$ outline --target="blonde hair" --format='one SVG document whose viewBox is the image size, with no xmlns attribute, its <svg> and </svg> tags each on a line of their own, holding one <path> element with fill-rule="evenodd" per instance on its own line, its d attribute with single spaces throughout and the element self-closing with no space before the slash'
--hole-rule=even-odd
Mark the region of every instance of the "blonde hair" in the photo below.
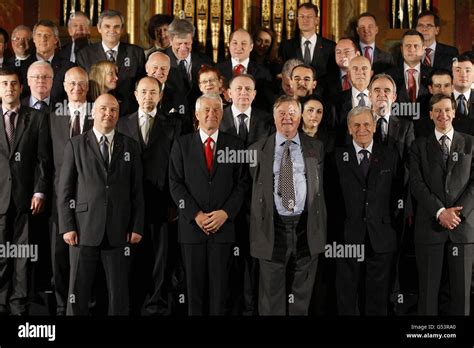
<svg viewBox="0 0 474 348">
<path fill-rule="evenodd" d="M 108 72 L 113 71 L 118 75 L 118 68 L 115 63 L 111 62 L 107 60 L 103 60 L 97 62 L 92 65 L 90 70 L 89 77 L 89 91 L 92 101 L 96 100 L 98 96 L 107 92 L 105 85 L 106 77 Z"/>
</svg>

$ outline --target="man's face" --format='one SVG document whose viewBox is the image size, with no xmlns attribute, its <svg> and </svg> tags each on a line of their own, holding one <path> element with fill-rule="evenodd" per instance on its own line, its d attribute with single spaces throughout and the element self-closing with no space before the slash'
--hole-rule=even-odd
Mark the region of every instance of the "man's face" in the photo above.
<svg viewBox="0 0 474 348">
<path fill-rule="evenodd" d="M 154 29 L 156 30 L 155 31 L 155 35 L 156 41 L 155 41 L 158 46 L 164 48 L 168 47 L 170 44 L 170 40 L 168 32 L 168 24 L 164 24 Z"/>
<path fill-rule="evenodd" d="M 323 116 L 323 106 L 320 101 L 314 100 L 310 100 L 305 103 L 302 115 L 303 120 L 304 124 L 307 128 L 311 128 L 318 127 L 322 120 Z"/>
<path fill-rule="evenodd" d="M 238 60 L 238 61 L 242 61 L 249 58 L 251 52 L 253 48 L 253 44 L 250 37 L 249 33 L 240 30 L 235 32 L 232 36 L 232 40 L 229 44 L 229 49 L 231 57 Z"/>
<path fill-rule="evenodd" d="M 303 7 L 298 10 L 298 14 L 297 19 L 298 26 L 301 32 L 315 32 L 316 28 L 316 27 L 319 23 L 319 17 L 318 17 L 313 9 L 308 9 Z"/>
<path fill-rule="evenodd" d="M 27 79 L 32 95 L 36 98 L 41 97 L 42 100 L 46 96 L 50 95 L 53 83 L 53 76 L 52 69 L 45 66 L 36 66 L 29 69 Z"/>
<path fill-rule="evenodd" d="M 229 94 L 232 99 L 232 103 L 240 109 L 245 109 L 249 107 L 253 101 L 256 95 L 256 92 L 254 82 L 250 78 L 244 77 L 236 77 L 232 82 L 229 89 Z"/>
<path fill-rule="evenodd" d="M 428 86 L 429 91 L 432 95 L 440 93 L 449 96 L 453 93 L 453 85 L 451 77 L 448 75 L 433 75 L 432 78 L 432 84 Z"/>
<path fill-rule="evenodd" d="M 193 41 L 192 34 L 188 34 L 183 37 L 175 36 L 171 37 L 171 42 L 172 50 L 178 60 L 182 60 L 186 59 L 191 52 L 192 50 L 192 43 Z"/>
<path fill-rule="evenodd" d="M 68 27 L 68 32 L 71 38 L 74 40 L 81 38 L 87 38 L 90 33 L 90 30 L 87 18 L 81 15 L 77 16 L 75 16 L 71 17 Z"/>
<path fill-rule="evenodd" d="M 306 96 L 311 94 L 316 87 L 317 81 L 313 77 L 313 73 L 310 68 L 301 67 L 297 67 L 292 71 L 291 87 L 294 92 L 294 95 L 301 97 Z"/>
<path fill-rule="evenodd" d="M 406 63 L 412 66 L 416 65 L 420 62 L 423 55 L 423 42 L 421 38 L 417 35 L 408 35 L 404 37 L 402 44 L 402 52 L 404 60 Z"/>
<path fill-rule="evenodd" d="M 36 29 L 33 39 L 37 52 L 43 55 L 48 56 L 53 55 L 58 42 L 58 38 L 54 34 L 54 32 L 52 28 L 40 25 Z"/>
<path fill-rule="evenodd" d="M 295 100 L 290 102 L 284 102 L 279 105 L 274 111 L 274 120 L 277 131 L 286 136 L 290 138 L 296 135 L 300 123 L 301 117 L 301 113 Z"/>
<path fill-rule="evenodd" d="M 135 91 L 135 96 L 139 105 L 140 109 L 145 112 L 150 112 L 154 110 L 158 104 L 160 100 L 160 90 L 157 82 L 152 78 L 143 78 L 139 83 Z"/>
<path fill-rule="evenodd" d="M 150 57 L 146 64 L 146 69 L 147 75 L 155 78 L 161 82 L 162 84 L 166 82 L 170 69 L 170 62 L 169 58 L 160 54 L 156 54 Z"/>
<path fill-rule="evenodd" d="M 443 99 L 432 106 L 432 110 L 430 112 L 430 117 L 433 121 L 437 130 L 443 133 L 450 131 L 452 127 L 452 122 L 455 116 L 455 111 L 452 106 L 450 99 Z"/>
<path fill-rule="evenodd" d="M 85 103 L 87 98 L 88 86 L 88 77 L 83 71 L 78 68 L 72 68 L 66 72 L 64 83 L 64 88 L 67 94 L 69 102 L 80 103 Z"/>
<path fill-rule="evenodd" d="M 353 44 L 351 40 L 343 39 L 338 42 L 335 49 L 335 54 L 336 62 L 339 67 L 339 68 L 344 70 L 348 68 L 349 66 L 350 61 L 356 56 L 356 51 Z"/>
<path fill-rule="evenodd" d="M 0 76 L 0 98 L 4 104 L 18 105 L 20 101 L 20 95 L 22 91 L 22 87 L 16 75 L 7 75 L 3 76 Z"/>
<path fill-rule="evenodd" d="M 357 87 L 360 91 L 365 90 L 369 85 L 372 74 L 372 70 L 370 61 L 366 58 L 362 56 L 358 56 L 351 60 L 349 66 L 349 75 L 353 85 Z"/>
<path fill-rule="evenodd" d="M 359 146 L 364 148 L 368 146 L 372 142 L 373 136 L 376 130 L 376 126 L 372 114 L 369 112 L 364 112 L 360 114 L 352 117 L 351 117 L 349 122 L 348 127 L 349 132 L 353 139 Z"/>
<path fill-rule="evenodd" d="M 362 17 L 358 20 L 357 27 L 357 32 L 360 38 L 361 42 L 367 45 L 374 43 L 379 30 L 377 25 L 375 21 L 372 17 L 368 16 L 366 17 Z"/>
<path fill-rule="evenodd" d="M 416 30 L 422 34 L 424 38 L 424 42 L 429 44 L 430 46 L 432 43 L 436 38 L 436 37 L 439 33 L 440 28 L 435 26 L 434 20 L 434 16 L 424 16 L 420 18 L 419 18 L 417 22 Z"/>
<path fill-rule="evenodd" d="M 98 25 L 98 32 L 101 34 L 102 40 L 110 49 L 115 46 L 119 43 L 122 30 L 122 25 L 121 20 L 119 16 L 113 17 L 104 17 L 101 23 L 100 28 Z"/>
<path fill-rule="evenodd" d="M 471 86 L 474 80 L 474 74 L 473 65 L 470 61 L 464 62 L 460 62 L 454 61 L 452 66 L 453 76 L 453 83 L 454 87 L 457 91 L 461 91 L 463 92 L 471 88 Z"/>
<path fill-rule="evenodd" d="M 30 34 L 28 31 L 23 29 L 20 29 L 15 32 L 14 36 L 12 36 L 12 47 L 14 52 L 16 56 L 21 57 L 23 57 L 27 55 L 30 47 L 30 38 L 31 40 Z"/>
<path fill-rule="evenodd" d="M 222 119 L 223 111 L 221 105 L 219 101 L 215 99 L 205 99 L 201 99 L 200 108 L 199 110 L 196 110 L 195 115 L 199 122 L 199 127 L 205 131 L 210 131 L 218 129 Z"/>
<path fill-rule="evenodd" d="M 385 115 L 391 111 L 392 104 L 396 99 L 396 93 L 394 92 L 394 88 L 390 80 L 386 78 L 380 78 L 372 83 L 371 89 L 369 92 L 369 98 L 371 102 L 372 108 L 377 114 L 381 115 Z"/>
<path fill-rule="evenodd" d="M 92 116 L 94 120 L 94 127 L 102 132 L 107 133 L 114 129 L 118 119 L 119 113 L 119 105 L 117 101 L 112 95 L 105 94 L 98 97 L 95 102 L 93 108 L 92 112 Z"/>
</svg>

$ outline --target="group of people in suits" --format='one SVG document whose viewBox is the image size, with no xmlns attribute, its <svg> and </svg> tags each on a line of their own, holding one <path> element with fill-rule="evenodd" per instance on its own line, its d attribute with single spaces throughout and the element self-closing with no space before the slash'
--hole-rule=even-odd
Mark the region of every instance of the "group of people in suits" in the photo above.
<svg viewBox="0 0 474 348">
<path fill-rule="evenodd" d="M 433 11 L 420 12 L 415 29 L 404 32 L 398 56 L 375 47 L 378 28 L 375 16 L 366 12 L 357 17 L 357 40 L 346 36 L 333 43 L 315 32 L 319 21 L 319 7 L 307 2 L 297 7 L 297 34 L 276 48 L 273 33 L 263 30 L 253 36 L 244 29 L 237 29 L 229 36 L 229 58 L 213 66 L 212 61 L 193 47 L 195 28 L 190 22 L 161 14 L 154 16 L 147 31 L 155 44 L 148 50 L 120 41 L 125 19 L 119 11 L 107 10 L 100 14 L 97 26 L 102 41 L 90 43 L 90 19 L 78 11 L 68 21 L 69 42 L 57 53 L 58 29 L 50 20 L 40 20 L 32 30 L 20 24 L 12 33 L 13 56 L 1 60 L 0 91 L 2 118 L 0 125 L 0 209 L 0 244 L 28 244 L 49 236 L 56 315 L 88 315 L 105 285 L 109 315 L 169 315 L 183 302 L 191 315 L 306 315 L 310 314 L 389 315 L 389 297 L 400 293 L 398 264 L 402 239 L 413 238 L 418 272 L 418 314 L 469 315 L 474 243 L 473 198 L 474 73 L 472 53 L 459 55 L 456 48 L 436 42 L 441 20 Z M 0 315 L 27 315 L 35 266 L 25 258 L 0 258 Z M 106 88 L 90 96 L 100 74 Z M 343 254 L 327 253 L 332 246 L 344 249 Z M 115 68 L 100 70 L 101 61 Z M 0 30 L 0 37 L 8 42 L 7 34 Z M 259 45 L 258 55 L 253 54 L 254 44 Z M 179 300 L 173 292 L 180 286 Z M 359 248 L 363 254 L 350 253 Z"/>
</svg>

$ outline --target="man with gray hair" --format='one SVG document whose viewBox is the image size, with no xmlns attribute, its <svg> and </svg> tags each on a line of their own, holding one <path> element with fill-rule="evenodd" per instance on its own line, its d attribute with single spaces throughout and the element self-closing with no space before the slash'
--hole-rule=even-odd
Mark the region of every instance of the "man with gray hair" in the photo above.
<svg viewBox="0 0 474 348">
<path fill-rule="evenodd" d="M 14 55 L 7 58 L 6 61 L 5 66 L 10 66 L 19 69 L 23 63 L 30 55 L 30 51 L 32 44 L 32 32 L 30 28 L 24 25 L 19 25 L 13 29 L 11 36 L 11 43 Z"/>
<path fill-rule="evenodd" d="M 133 94 L 136 81 L 145 75 L 145 56 L 142 48 L 138 46 L 119 41 L 124 29 L 124 18 L 120 12 L 113 10 L 105 10 L 99 17 L 97 28 L 102 38 L 101 42 L 89 45 L 80 50 L 77 54 L 77 63 L 89 73 L 92 65 L 97 62 L 103 60 L 109 60 L 116 64 L 119 70 L 118 75 L 117 87 L 115 93 L 118 100 L 123 100 L 120 109 L 121 116 L 128 114 L 137 108 L 136 100 L 129 97 Z"/>
<path fill-rule="evenodd" d="M 281 87 L 277 85 L 275 86 L 280 87 L 276 94 L 279 95 L 287 95 L 292 97 L 294 96 L 294 92 L 291 86 L 291 74 L 293 69 L 297 66 L 303 64 L 303 61 L 302 61 L 298 59 L 294 58 L 292 59 L 288 59 L 284 64 L 282 68 L 281 77 Z"/>
<path fill-rule="evenodd" d="M 31 94 L 21 99 L 22 105 L 30 107 L 47 113 L 51 112 L 55 102 L 51 96 L 51 93 L 53 84 L 54 72 L 50 64 L 44 61 L 36 61 L 30 65 L 27 76 L 27 80 L 31 93 Z"/>
<path fill-rule="evenodd" d="M 77 62 L 76 61 L 76 56 L 79 50 L 90 44 L 89 43 L 90 29 L 90 20 L 84 12 L 76 11 L 71 13 L 67 23 L 68 33 L 70 37 L 70 41 L 62 47 L 59 53 L 60 56 L 67 60 L 69 60 L 73 63 Z"/>
<path fill-rule="evenodd" d="M 186 272 L 189 315 L 224 315 L 229 288 L 228 279 L 230 271 L 229 266 L 236 234 L 234 222 L 243 202 L 246 189 L 246 173 L 243 161 L 236 160 L 236 154 L 243 152 L 244 144 L 240 139 L 219 130 L 223 114 L 222 101 L 218 95 L 207 94 L 197 98 L 195 115 L 199 122 L 199 131 L 185 135 L 176 140 L 171 151 L 169 176 L 171 195 L 179 210 L 179 226 L 178 241 L 181 245 Z M 205 288 L 209 288 L 209 293 L 205 295 Z M 204 303 L 210 304 L 205 308 Z"/>
<path fill-rule="evenodd" d="M 399 213 L 397 206 L 401 193 L 398 171 L 398 156 L 396 151 L 374 141 L 373 137 L 376 131 L 376 125 L 372 111 L 367 106 L 357 106 L 350 111 L 347 118 L 348 129 L 352 139 L 352 143 L 337 149 L 334 154 L 335 170 L 332 174 L 335 186 L 331 192 L 338 192 L 338 217 L 344 222 L 342 237 L 344 255 L 336 260 L 336 288 L 338 315 L 387 315 L 391 274 L 394 253 L 397 247 L 397 233 L 392 224 L 395 214 Z M 364 299 L 365 307 L 358 308 L 358 297 Z M 360 285 L 365 285 L 365 293 L 359 293 Z"/>
</svg>

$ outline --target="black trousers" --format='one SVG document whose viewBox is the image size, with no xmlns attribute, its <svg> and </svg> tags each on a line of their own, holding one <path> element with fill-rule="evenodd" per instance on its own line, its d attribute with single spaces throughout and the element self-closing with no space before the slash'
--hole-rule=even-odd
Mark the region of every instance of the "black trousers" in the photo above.
<svg viewBox="0 0 474 348">
<path fill-rule="evenodd" d="M 210 237 L 205 243 L 197 244 L 182 244 L 182 250 L 186 276 L 188 309 L 188 315 L 225 315 L 225 304 L 228 297 L 229 285 L 228 287 L 230 259 L 232 254 L 232 243 L 215 243 Z M 206 294 L 206 287 L 208 290 L 208 297 Z M 208 302 L 208 314 L 206 309 Z"/>
<path fill-rule="evenodd" d="M 108 310 L 109 315 L 129 315 L 129 288 L 128 284 L 131 253 L 130 246 L 122 247 L 110 247 L 106 242 L 97 247 L 83 246 L 70 246 L 70 273 L 69 290 L 67 306 L 67 315 L 88 315 L 90 311 L 88 307 L 96 271 L 99 262 L 101 262 L 104 268 L 108 292 L 108 299 L 109 303 Z"/>
<path fill-rule="evenodd" d="M 57 216 L 52 216 L 50 221 L 51 229 L 51 257 L 53 276 L 53 281 L 56 303 L 56 313 L 62 315 L 66 314 L 67 303 L 67 299 L 69 284 L 70 267 L 69 266 L 69 245 L 63 240 L 63 234 L 60 234 L 58 225 Z"/>
<path fill-rule="evenodd" d="M 415 251 L 417 262 L 419 278 L 419 288 L 418 311 L 418 315 L 438 315 L 439 303 L 440 287 L 447 288 L 449 293 L 449 315 L 469 315 L 470 309 L 470 298 L 472 275 L 474 244 L 470 244 L 454 243 L 449 241 L 445 243 L 429 245 L 419 244 L 415 244 Z M 447 277 L 445 277 L 448 284 L 441 284 L 443 271 L 443 264 L 445 257 L 447 262 Z"/>
<path fill-rule="evenodd" d="M 275 245 L 272 260 L 259 259 L 260 270 L 259 285 L 259 315 L 307 315 L 313 289 L 318 263 L 318 255 L 311 256 L 308 249 L 306 232 L 307 218 L 306 214 L 294 217 L 285 217 L 275 214 Z"/>
<path fill-rule="evenodd" d="M 0 312 L 6 312 L 9 310 L 13 315 L 24 314 L 28 311 L 28 258 L 12 257 L 4 258 L 0 256 Z M 18 212 L 12 198 L 6 214 L 0 215 L 0 243 L 6 247 L 7 243 L 18 246 L 29 244 L 29 213 Z"/>
</svg>

